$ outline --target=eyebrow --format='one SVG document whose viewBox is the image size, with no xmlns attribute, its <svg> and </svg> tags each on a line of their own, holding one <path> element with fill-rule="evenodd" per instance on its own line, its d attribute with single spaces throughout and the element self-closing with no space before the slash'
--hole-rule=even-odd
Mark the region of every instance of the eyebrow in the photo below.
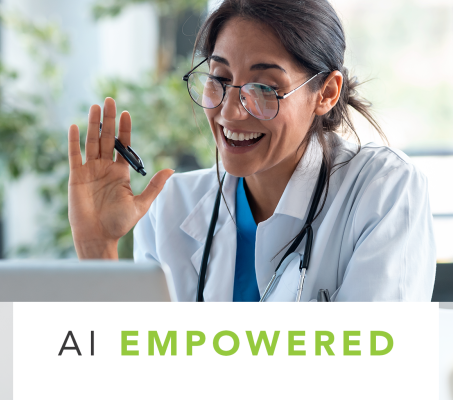
<svg viewBox="0 0 453 400">
<path fill-rule="evenodd" d="M 285 73 L 287 73 L 286 70 L 277 64 L 263 63 L 257 63 L 259 64 L 255 64 L 250 67 L 250 70 L 261 70 L 274 69 L 278 69 L 284 72 Z M 213 60 L 214 61 L 218 62 L 227 66 L 230 66 L 228 60 L 222 57 L 214 55 L 213 55 L 209 57 L 209 61 Z"/>
<path fill-rule="evenodd" d="M 228 66 L 230 66 L 228 61 L 224 58 L 219 56 L 213 55 L 211 55 L 208 59 L 208 61 L 212 61 L 211 60 L 224 64 Z"/>
<path fill-rule="evenodd" d="M 274 69 L 278 69 L 284 72 L 285 73 L 287 73 L 285 69 L 280 66 L 276 64 L 263 63 L 259 63 L 251 66 L 250 70 L 261 70 Z"/>
</svg>

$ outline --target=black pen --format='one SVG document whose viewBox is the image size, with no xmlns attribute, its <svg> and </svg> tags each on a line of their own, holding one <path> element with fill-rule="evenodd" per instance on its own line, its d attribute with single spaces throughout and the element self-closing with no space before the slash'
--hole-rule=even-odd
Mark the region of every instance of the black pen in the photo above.
<svg viewBox="0 0 453 400">
<path fill-rule="evenodd" d="M 115 145 L 114 147 L 117 151 L 131 166 L 135 171 L 139 172 L 143 176 L 147 175 L 145 170 L 143 162 L 138 154 L 129 146 L 125 147 L 119 140 L 115 135 Z M 99 131 L 101 132 L 102 128 L 102 122 L 100 122 L 100 127 Z"/>
</svg>

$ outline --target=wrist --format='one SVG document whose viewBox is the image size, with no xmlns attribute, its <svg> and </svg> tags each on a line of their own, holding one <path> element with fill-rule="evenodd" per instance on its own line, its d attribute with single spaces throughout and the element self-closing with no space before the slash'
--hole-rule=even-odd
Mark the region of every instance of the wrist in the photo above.
<svg viewBox="0 0 453 400">
<path fill-rule="evenodd" d="M 86 241 L 78 240 L 74 240 L 75 249 L 80 260 L 85 259 L 105 259 L 118 260 L 118 240 L 99 240 L 90 240 Z"/>
</svg>

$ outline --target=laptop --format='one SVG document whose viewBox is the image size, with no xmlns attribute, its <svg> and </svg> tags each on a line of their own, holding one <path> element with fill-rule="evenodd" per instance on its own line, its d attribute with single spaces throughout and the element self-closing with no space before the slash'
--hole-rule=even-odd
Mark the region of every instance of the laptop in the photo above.
<svg viewBox="0 0 453 400">
<path fill-rule="evenodd" d="M 16 260 L 12 261 L 0 261 L 0 302 L 157 302 L 176 301 L 176 296 L 169 268 L 154 262 L 144 263 L 136 263 L 129 261 L 91 260 L 93 261 L 61 260 L 44 261 L 40 260 Z"/>
</svg>

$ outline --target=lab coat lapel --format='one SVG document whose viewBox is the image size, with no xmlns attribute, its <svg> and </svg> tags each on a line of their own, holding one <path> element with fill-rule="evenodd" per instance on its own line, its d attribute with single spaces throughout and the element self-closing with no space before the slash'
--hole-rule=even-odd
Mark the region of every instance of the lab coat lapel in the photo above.
<svg viewBox="0 0 453 400">
<path fill-rule="evenodd" d="M 258 225 L 255 258 L 255 265 L 258 287 L 262 296 L 279 262 L 289 246 L 285 246 L 301 231 L 306 219 L 318 177 L 322 159 L 322 149 L 317 140 L 313 139 L 309 144 L 304 155 L 298 164 L 288 183 L 272 217 Z M 303 254 L 305 238 L 297 250 Z"/>
<path fill-rule="evenodd" d="M 236 226 L 230 215 L 223 199 L 222 198 L 220 206 L 219 215 L 215 230 L 211 248 L 206 277 L 204 296 L 205 301 L 232 301 L 236 255 Z M 196 252 L 191 256 L 191 261 L 198 275 L 199 273 L 207 234 L 211 219 L 216 196 L 218 191 L 218 185 L 214 185 L 202 198 L 183 222 L 180 227 L 187 234 L 200 242 L 200 246 Z M 224 197 L 227 203 L 232 216 L 235 218 L 235 197 L 238 178 L 226 173 L 223 189 Z"/>
</svg>

